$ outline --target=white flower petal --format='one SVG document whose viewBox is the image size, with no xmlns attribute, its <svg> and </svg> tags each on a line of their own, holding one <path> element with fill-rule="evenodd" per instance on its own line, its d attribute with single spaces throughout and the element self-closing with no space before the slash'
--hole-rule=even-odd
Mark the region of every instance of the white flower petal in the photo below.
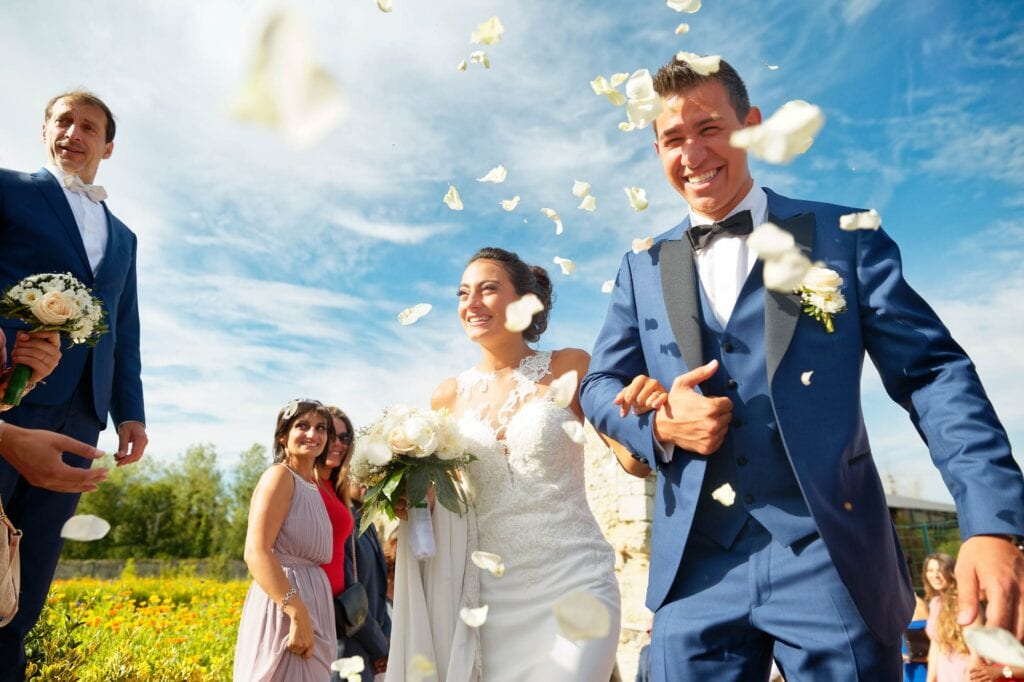
<svg viewBox="0 0 1024 682">
<path fill-rule="evenodd" d="M 731 506 L 735 503 L 736 494 L 730 483 L 724 483 L 713 491 L 711 495 L 712 499 L 727 507 Z"/>
<path fill-rule="evenodd" d="M 881 223 L 881 218 L 875 209 L 871 209 L 865 212 L 847 214 L 840 217 L 839 222 L 840 229 L 847 231 L 853 231 L 861 229 L 868 230 L 879 230 Z"/>
<path fill-rule="evenodd" d="M 499 183 L 504 182 L 507 176 L 507 171 L 504 166 L 499 164 L 499 165 L 491 169 L 485 176 L 478 178 L 478 182 L 482 182 Z"/>
<path fill-rule="evenodd" d="M 569 640 L 576 641 L 598 639 L 607 635 L 611 626 L 610 613 L 604 603 L 588 592 L 570 592 L 562 597 L 554 604 L 553 609 L 557 624 L 562 634 Z"/>
<path fill-rule="evenodd" d="M 684 34 L 688 32 L 690 28 L 689 24 L 685 23 L 680 23 L 675 30 L 675 35 L 680 35 Z"/>
<path fill-rule="evenodd" d="M 435 675 L 436 671 L 434 663 L 421 654 L 415 654 L 412 658 L 408 666 L 406 678 L 410 682 L 423 682 L 424 679 Z"/>
<path fill-rule="evenodd" d="M 552 259 L 555 264 L 560 266 L 562 273 L 567 276 L 572 274 L 576 267 L 574 262 L 570 259 L 559 257 L 557 256 Z"/>
<path fill-rule="evenodd" d="M 767 222 L 757 227 L 747 238 L 746 245 L 757 254 L 759 258 L 766 260 L 779 257 L 795 248 L 795 241 L 793 236 L 790 232 L 783 230 L 773 223 Z"/>
<path fill-rule="evenodd" d="M 834 270 L 817 265 L 814 265 L 808 269 L 801 283 L 801 287 L 806 289 L 811 292 L 828 295 L 837 293 L 844 282 L 841 276 Z"/>
<path fill-rule="evenodd" d="M 464 206 L 460 196 L 456 188 L 452 185 L 450 185 L 443 201 L 451 210 L 463 210 Z"/>
<path fill-rule="evenodd" d="M 632 186 L 623 188 L 626 193 L 631 207 L 637 212 L 645 210 L 649 204 L 646 197 L 646 192 L 643 188 Z"/>
<path fill-rule="evenodd" d="M 472 552 L 471 559 L 476 566 L 482 570 L 486 570 L 496 577 L 503 577 L 505 570 L 501 555 L 477 550 Z"/>
<path fill-rule="evenodd" d="M 662 111 L 663 105 L 661 98 L 654 90 L 652 77 L 648 70 L 642 69 L 634 72 L 626 83 L 625 89 L 627 98 L 626 107 L 628 121 L 636 128 L 643 128 L 650 124 Z"/>
<path fill-rule="evenodd" d="M 566 408 L 572 403 L 576 393 L 579 378 L 577 370 L 571 370 L 552 381 L 549 387 L 549 394 L 553 403 L 560 407 Z"/>
<path fill-rule="evenodd" d="M 626 102 L 626 97 L 615 89 L 617 84 L 613 84 L 606 80 L 604 76 L 599 75 L 589 83 L 596 95 L 605 95 L 613 105 L 620 106 Z M 615 74 L 617 76 L 622 74 Z"/>
<path fill-rule="evenodd" d="M 730 137 L 730 144 L 735 147 L 747 149 L 753 155 L 771 163 L 785 163 L 808 150 L 813 143 L 815 135 L 821 130 L 825 120 L 820 108 L 803 100 L 793 100 L 786 103 L 761 124 L 749 127 L 733 132 Z"/>
<path fill-rule="evenodd" d="M 562 429 L 573 442 L 580 444 L 584 444 L 586 439 L 583 425 L 579 422 L 572 419 L 561 424 Z"/>
<path fill-rule="evenodd" d="M 564 229 L 562 221 L 558 213 L 552 209 L 547 207 L 539 209 L 541 212 L 555 223 L 556 231 L 556 235 L 562 234 Z"/>
<path fill-rule="evenodd" d="M 63 525 L 60 536 L 66 539 L 80 541 L 94 541 L 105 537 L 110 530 L 111 526 L 106 520 L 93 515 L 74 515 Z"/>
<path fill-rule="evenodd" d="M 1001 628 L 977 626 L 963 629 L 963 635 L 965 640 L 972 652 L 990 661 L 1003 665 L 1009 665 L 1015 667 L 1024 667 L 1024 645 L 1013 636 L 1013 634 Z"/>
<path fill-rule="evenodd" d="M 626 132 L 631 132 L 635 130 L 637 126 L 631 122 L 620 122 L 618 125 L 619 130 Z"/>
<path fill-rule="evenodd" d="M 811 386 L 811 378 L 813 374 L 813 370 L 809 370 L 811 371 L 806 371 L 801 374 L 801 383 L 805 386 Z"/>
<path fill-rule="evenodd" d="M 488 605 L 484 605 L 477 608 L 473 608 L 463 607 L 460 611 L 460 617 L 463 622 L 470 627 L 474 628 L 478 628 L 486 622 L 488 611 Z"/>
<path fill-rule="evenodd" d="M 578 207 L 580 209 L 585 210 L 589 212 L 593 212 L 596 208 L 596 198 L 592 195 L 587 194 L 583 199 Z"/>
<path fill-rule="evenodd" d="M 790 293 L 800 286 L 806 273 L 812 265 L 809 260 L 797 247 L 778 257 L 766 260 L 763 269 L 763 275 L 766 288 L 776 291 Z"/>
<path fill-rule="evenodd" d="M 611 280 L 607 280 L 603 282 L 601 288 L 601 292 L 605 294 L 609 294 L 613 291 L 615 283 L 615 279 Z"/>
<path fill-rule="evenodd" d="M 475 63 L 482 64 L 485 68 L 489 69 L 491 65 L 488 55 L 484 51 L 475 51 L 470 54 L 470 62 Z"/>
<path fill-rule="evenodd" d="M 778 66 L 780 65 L 770 64 L 768 65 L 767 66 L 768 70 L 777 70 L 781 67 Z"/>
<path fill-rule="evenodd" d="M 520 201 L 520 196 L 516 195 L 512 198 L 507 200 L 503 200 L 500 202 L 503 209 L 510 212 L 514 210 L 518 205 Z"/>
<path fill-rule="evenodd" d="M 477 28 L 471 35 L 471 43 L 478 44 L 492 45 L 501 41 L 505 29 L 497 16 L 492 16 L 490 19 L 480 24 Z"/>
<path fill-rule="evenodd" d="M 719 55 L 714 55 L 702 56 L 695 53 L 681 51 L 676 54 L 676 60 L 686 62 L 693 71 L 703 76 L 707 76 L 717 72 L 719 69 L 721 58 Z"/>
<path fill-rule="evenodd" d="M 613 74 L 609 80 L 609 83 L 612 88 L 616 88 L 623 83 L 628 79 L 630 74 L 627 72 L 623 72 L 619 73 Z"/>
<path fill-rule="evenodd" d="M 591 185 L 587 182 L 578 180 L 575 180 L 573 185 L 572 192 L 574 196 L 582 198 L 590 194 Z"/>
<path fill-rule="evenodd" d="M 632 240 L 631 250 L 632 250 L 634 254 L 638 254 L 649 249 L 653 246 L 654 241 L 653 237 L 646 237 L 644 238 L 637 238 Z"/>
<path fill-rule="evenodd" d="M 667 6 L 678 12 L 695 13 L 701 8 L 701 0 L 667 0 Z"/>
<path fill-rule="evenodd" d="M 332 671 L 338 672 L 341 677 L 347 677 L 348 675 L 361 673 L 364 669 L 365 663 L 361 656 L 353 656 L 339 659 L 332 662 L 330 667 Z"/>
<path fill-rule="evenodd" d="M 406 326 L 413 324 L 432 310 L 432 304 L 421 303 L 415 305 L 400 312 L 397 317 L 400 324 Z"/>
<path fill-rule="evenodd" d="M 467 64 L 466 60 L 461 60 L 457 66 L 457 70 L 465 72 L 467 69 Z"/>
<path fill-rule="evenodd" d="M 544 305 L 537 296 L 531 293 L 527 293 L 522 298 L 507 305 L 506 310 L 506 315 L 505 328 L 510 331 L 515 332 L 521 332 L 529 327 L 535 314 L 544 311 Z"/>
<path fill-rule="evenodd" d="M 247 80 L 231 106 L 231 114 L 237 118 L 278 128 L 292 147 L 306 148 L 318 141 L 341 121 L 348 108 L 342 92 L 333 76 L 314 60 L 312 48 L 314 41 L 307 24 L 294 13 L 282 11 L 271 15 L 263 25 L 250 65 Z"/>
<path fill-rule="evenodd" d="M 392 0 L 377 0 L 377 5 L 380 11 L 387 13 L 392 12 L 393 8 L 392 4 Z M 340 659 L 343 660 L 348 660 L 346 659 Z M 362 668 L 359 669 L 362 670 Z"/>
</svg>

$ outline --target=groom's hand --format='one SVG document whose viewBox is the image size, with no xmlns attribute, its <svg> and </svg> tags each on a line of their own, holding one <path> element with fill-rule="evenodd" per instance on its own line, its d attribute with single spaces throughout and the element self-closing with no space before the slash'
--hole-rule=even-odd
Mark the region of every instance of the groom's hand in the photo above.
<svg viewBox="0 0 1024 682">
<path fill-rule="evenodd" d="M 672 444 L 692 452 L 709 455 L 719 448 L 725 436 L 732 417 L 732 402 L 726 397 L 706 397 L 696 392 L 694 388 L 714 375 L 718 367 L 717 359 L 676 378 L 669 392 L 667 402 L 655 412 L 654 425 L 654 435 L 659 442 L 666 445 Z"/>
<path fill-rule="evenodd" d="M 958 553 L 955 570 L 958 590 L 959 623 L 963 628 L 972 624 L 979 618 L 979 601 L 986 600 L 984 624 L 990 627 L 1000 627 L 1009 631 L 1019 640 L 1024 638 L 1024 555 L 1009 538 L 999 536 L 978 535 L 970 537 L 963 542 Z"/>
</svg>

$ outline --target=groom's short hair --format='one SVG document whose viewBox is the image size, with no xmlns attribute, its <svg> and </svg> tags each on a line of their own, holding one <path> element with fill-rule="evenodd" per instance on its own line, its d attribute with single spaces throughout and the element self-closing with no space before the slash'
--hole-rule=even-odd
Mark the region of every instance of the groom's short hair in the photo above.
<svg viewBox="0 0 1024 682">
<path fill-rule="evenodd" d="M 67 98 L 76 103 L 83 103 L 95 106 L 101 109 L 106 116 L 105 139 L 106 144 L 112 142 L 115 136 L 116 126 L 114 115 L 108 106 L 97 96 L 90 91 L 78 88 L 57 95 L 50 99 L 46 106 L 44 114 L 44 123 L 49 121 L 53 107 L 60 99 Z"/>
<path fill-rule="evenodd" d="M 658 95 L 664 98 L 683 93 L 705 83 L 715 81 L 721 83 L 728 95 L 732 106 L 739 120 L 743 121 L 750 109 L 749 96 L 743 80 L 735 69 L 723 59 L 719 61 L 719 70 L 706 76 L 697 72 L 685 61 L 674 55 L 671 60 L 659 69 L 653 79 L 653 86 Z"/>
</svg>

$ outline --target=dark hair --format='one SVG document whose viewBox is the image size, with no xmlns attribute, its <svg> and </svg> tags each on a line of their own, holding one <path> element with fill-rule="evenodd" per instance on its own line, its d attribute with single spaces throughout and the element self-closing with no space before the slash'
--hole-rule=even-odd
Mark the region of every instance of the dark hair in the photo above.
<svg viewBox="0 0 1024 682">
<path fill-rule="evenodd" d="M 679 59 L 677 55 L 658 70 L 653 79 L 653 86 L 658 95 L 664 98 L 685 92 L 709 82 L 720 82 L 725 89 L 738 119 L 743 122 L 750 109 L 750 102 L 746 87 L 742 79 L 733 67 L 723 59 L 719 63 L 719 67 L 717 71 L 706 76 L 698 73 L 686 62 Z"/>
<path fill-rule="evenodd" d="M 928 565 L 933 559 L 938 563 L 941 571 L 947 582 L 947 589 L 956 583 L 954 571 L 955 563 L 954 559 L 950 555 L 943 553 L 932 553 L 927 556 L 924 561 L 922 567 L 922 579 L 924 584 L 926 596 L 926 600 L 929 601 L 939 594 L 931 585 L 927 578 Z"/>
<path fill-rule="evenodd" d="M 526 264 L 516 253 L 496 247 L 484 247 L 470 258 L 467 265 L 479 260 L 489 260 L 500 264 L 508 275 L 518 295 L 522 296 L 528 293 L 535 294 L 545 308 L 533 316 L 531 323 L 522 333 L 524 339 L 528 342 L 537 342 L 547 327 L 549 313 L 554 300 L 552 283 L 546 270 L 539 266 Z"/>
<path fill-rule="evenodd" d="M 318 401 L 307 399 L 297 399 L 291 401 L 279 411 L 273 439 L 274 453 L 273 463 L 280 463 L 285 461 L 287 456 L 285 445 L 281 442 L 282 438 L 286 438 L 293 424 L 300 418 L 311 413 L 324 417 L 327 423 L 327 436 L 323 450 L 318 454 L 314 461 L 314 466 L 323 466 L 325 462 L 328 448 L 336 436 L 333 424 L 333 416 L 324 405 Z"/>
<path fill-rule="evenodd" d="M 105 142 L 109 143 L 114 140 L 116 129 L 116 124 L 114 116 L 109 108 L 98 96 L 84 89 L 75 89 L 70 91 L 57 95 L 50 99 L 46 106 L 44 114 L 44 123 L 49 121 L 51 116 L 52 110 L 57 101 L 63 98 L 68 98 L 73 102 L 90 104 L 99 108 L 103 111 L 106 117 L 105 138 Z"/>
<path fill-rule="evenodd" d="M 339 493 L 339 485 L 345 485 L 344 481 L 339 482 L 340 473 L 346 463 L 354 450 L 355 434 L 354 428 L 351 419 L 339 408 L 335 406 L 327 406 L 327 410 L 333 418 L 342 421 L 346 427 L 351 439 L 349 443 L 343 459 L 337 467 L 332 468 L 328 475 L 328 479 L 332 488 Z"/>
</svg>

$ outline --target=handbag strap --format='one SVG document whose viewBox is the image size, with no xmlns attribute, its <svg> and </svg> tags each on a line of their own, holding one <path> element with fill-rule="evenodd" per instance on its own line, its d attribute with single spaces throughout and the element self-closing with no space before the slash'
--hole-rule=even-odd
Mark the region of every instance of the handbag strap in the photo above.
<svg viewBox="0 0 1024 682">
<path fill-rule="evenodd" d="M 358 572 L 358 565 L 356 553 L 356 540 L 355 542 L 356 531 L 355 524 L 351 533 L 350 534 L 350 539 L 352 546 L 352 555 L 353 571 L 355 582 L 359 583 Z"/>
</svg>

